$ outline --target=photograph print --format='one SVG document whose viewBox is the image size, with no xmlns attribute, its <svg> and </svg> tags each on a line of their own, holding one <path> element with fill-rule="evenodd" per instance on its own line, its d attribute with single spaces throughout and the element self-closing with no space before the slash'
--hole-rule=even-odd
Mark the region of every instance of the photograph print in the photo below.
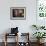
<svg viewBox="0 0 46 46">
<path fill-rule="evenodd" d="M 25 19 L 26 19 L 26 8 L 24 7 L 11 7 L 10 10 L 10 19 L 12 20 L 14 20 L 19 19 L 17 20 L 22 19 L 20 20 Z"/>
</svg>

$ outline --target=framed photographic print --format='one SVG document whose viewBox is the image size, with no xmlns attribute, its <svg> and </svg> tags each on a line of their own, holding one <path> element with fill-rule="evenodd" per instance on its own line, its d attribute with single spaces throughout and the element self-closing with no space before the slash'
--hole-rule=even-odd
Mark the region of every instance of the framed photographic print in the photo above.
<svg viewBox="0 0 46 46">
<path fill-rule="evenodd" d="M 20 19 L 21 20 L 26 19 L 26 8 L 24 7 L 11 7 L 10 10 L 10 19 L 13 20 L 19 20 Z"/>
</svg>

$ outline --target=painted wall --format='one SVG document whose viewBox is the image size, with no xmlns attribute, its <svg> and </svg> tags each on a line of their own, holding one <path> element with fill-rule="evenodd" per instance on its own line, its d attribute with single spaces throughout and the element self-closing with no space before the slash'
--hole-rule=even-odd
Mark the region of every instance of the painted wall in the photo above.
<svg viewBox="0 0 46 46">
<path fill-rule="evenodd" d="M 36 0 L 0 0 L 0 34 L 2 34 L 6 32 L 10 32 L 10 29 L 9 28 L 13 27 L 17 27 L 15 26 L 19 27 L 19 32 L 29 32 L 31 37 L 32 37 L 32 32 L 35 32 L 33 31 L 32 31 L 31 26 L 32 24 L 36 24 Z M 26 7 L 26 20 L 10 20 L 10 7 Z"/>
</svg>

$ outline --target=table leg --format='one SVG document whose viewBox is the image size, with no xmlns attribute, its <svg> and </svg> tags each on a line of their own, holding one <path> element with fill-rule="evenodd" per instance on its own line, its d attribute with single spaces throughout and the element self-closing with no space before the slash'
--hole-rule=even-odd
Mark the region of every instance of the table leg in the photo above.
<svg viewBox="0 0 46 46">
<path fill-rule="evenodd" d="M 7 35 L 5 33 L 5 46 L 7 46 Z"/>
</svg>

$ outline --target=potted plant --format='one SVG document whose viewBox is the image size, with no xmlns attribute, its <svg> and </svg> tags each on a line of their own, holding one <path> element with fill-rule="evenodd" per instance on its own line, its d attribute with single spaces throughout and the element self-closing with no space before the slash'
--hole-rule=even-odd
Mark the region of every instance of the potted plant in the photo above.
<svg viewBox="0 0 46 46">
<path fill-rule="evenodd" d="M 41 29 L 45 29 L 45 26 L 41 26 L 33 25 L 31 26 L 37 30 Z"/>
<path fill-rule="evenodd" d="M 46 34 L 45 32 L 35 32 L 33 35 L 36 37 L 38 42 L 40 43 L 40 41 L 42 38 L 46 38 L 43 36 L 46 36 L 45 34 Z"/>
</svg>

